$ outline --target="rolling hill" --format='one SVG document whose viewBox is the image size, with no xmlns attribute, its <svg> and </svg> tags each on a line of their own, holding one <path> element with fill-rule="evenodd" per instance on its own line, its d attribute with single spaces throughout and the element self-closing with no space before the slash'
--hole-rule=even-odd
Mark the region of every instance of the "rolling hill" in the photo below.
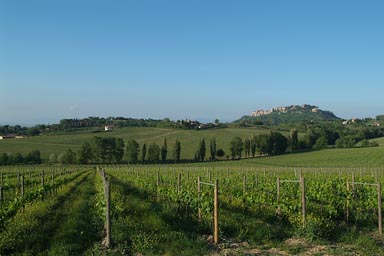
<svg viewBox="0 0 384 256">
<path fill-rule="evenodd" d="M 269 110 L 258 110 L 253 112 L 249 115 L 246 115 L 235 121 L 235 123 L 252 124 L 256 124 L 261 123 L 267 125 L 277 125 L 283 123 L 292 123 L 304 121 L 328 121 L 341 120 L 336 116 L 332 112 L 319 109 L 317 106 L 304 104 L 300 106 L 298 105 L 294 105 L 274 108 Z"/>
<path fill-rule="evenodd" d="M 130 139 L 134 139 L 139 143 L 141 148 L 143 144 L 158 143 L 156 144 L 161 145 L 166 137 L 169 151 L 169 157 L 171 157 L 171 151 L 176 139 L 181 142 L 181 159 L 193 159 L 200 140 L 204 138 L 208 149 L 210 140 L 215 136 L 217 143 L 217 147 L 223 149 L 229 156 L 229 148 L 231 139 L 235 136 L 239 136 L 243 138 L 248 137 L 262 133 L 267 133 L 271 130 L 262 128 L 228 128 L 218 129 L 194 130 L 172 129 L 142 127 L 140 128 L 128 128 L 116 129 L 110 132 L 102 132 L 98 133 L 86 132 L 81 132 L 67 133 L 59 135 L 44 135 L 32 137 L 28 137 L 23 139 L 14 139 L 0 140 L 0 152 L 13 153 L 19 152 L 25 154 L 35 149 L 39 149 L 43 158 L 47 160 L 52 153 L 59 154 L 70 148 L 76 152 L 83 142 L 91 140 L 92 136 L 109 137 L 107 136 L 121 138 L 125 141 Z M 207 154 L 209 153 L 209 148 Z"/>
<path fill-rule="evenodd" d="M 40 149 L 43 159 L 47 160 L 51 153 L 59 154 L 70 148 L 77 152 L 83 142 L 90 140 L 95 135 L 104 137 L 111 136 L 121 138 L 125 140 L 134 139 L 138 141 L 140 145 L 154 143 L 161 145 L 164 137 L 167 138 L 168 146 L 170 152 L 176 139 L 180 141 L 182 146 L 181 155 L 181 159 L 193 159 L 196 150 L 201 139 L 205 138 L 207 146 L 207 156 L 209 153 L 209 142 L 212 137 L 216 138 L 218 148 L 222 148 L 229 155 L 230 140 L 235 136 L 239 136 L 243 138 L 250 137 L 254 134 L 268 133 L 270 129 L 265 129 L 261 128 L 229 128 L 205 130 L 198 131 L 194 130 L 167 129 L 155 128 L 131 128 L 117 129 L 111 132 L 98 133 L 84 132 L 60 135 L 45 135 L 20 139 L 0 140 L 0 152 L 9 152 L 13 153 L 18 152 L 25 154 L 34 149 Z M 201 164 L 197 163 L 188 165 L 205 166 L 220 166 L 267 167 L 356 167 L 384 167 L 384 138 L 374 139 L 379 143 L 379 147 L 363 148 L 337 149 L 328 149 L 317 151 L 282 155 L 280 156 L 251 158 L 238 161 L 226 161 L 210 163 L 206 162 Z M 169 151 L 169 159 L 172 155 Z"/>
</svg>

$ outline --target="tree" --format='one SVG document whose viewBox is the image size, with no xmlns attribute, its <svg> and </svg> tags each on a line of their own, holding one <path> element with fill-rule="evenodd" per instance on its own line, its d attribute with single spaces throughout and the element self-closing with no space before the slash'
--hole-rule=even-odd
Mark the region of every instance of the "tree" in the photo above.
<svg viewBox="0 0 384 256">
<path fill-rule="evenodd" d="M 57 161 L 62 164 L 64 164 L 64 157 L 65 153 L 60 153 L 57 158 Z"/>
<path fill-rule="evenodd" d="M 245 152 L 245 156 L 247 157 L 250 156 L 251 148 L 251 141 L 247 138 L 245 138 L 243 143 Z"/>
<path fill-rule="evenodd" d="M 339 148 L 352 148 L 356 144 L 356 140 L 355 137 L 351 136 L 346 136 L 339 138 L 336 142 L 336 147 Z"/>
<path fill-rule="evenodd" d="M 292 152 L 298 149 L 298 142 L 299 144 L 298 136 L 298 132 L 296 128 L 292 128 L 294 129 L 291 129 L 290 136 L 289 145 L 290 143 L 290 148 L 291 152 Z"/>
<path fill-rule="evenodd" d="M 79 151 L 78 152 L 78 163 L 83 164 L 87 164 L 91 162 L 93 157 L 92 153 L 92 149 L 90 143 L 88 142 L 84 142 L 81 147 Z"/>
<path fill-rule="evenodd" d="M 147 150 L 145 142 L 142 147 L 141 154 L 142 152 L 141 157 L 141 162 L 144 163 L 145 161 Z"/>
<path fill-rule="evenodd" d="M 27 131 L 27 135 L 30 136 L 36 136 L 40 134 L 40 132 L 37 128 L 33 127 L 31 129 L 30 127 Z"/>
<path fill-rule="evenodd" d="M 196 162 L 200 161 L 200 159 L 199 152 L 197 151 L 194 156 L 194 161 Z"/>
<path fill-rule="evenodd" d="M 122 159 L 124 155 L 124 142 L 122 139 L 113 137 L 99 137 L 95 136 L 91 141 L 90 146 L 91 144 L 92 152 L 92 161 L 96 163 L 116 163 L 121 162 Z"/>
<path fill-rule="evenodd" d="M 7 165 L 9 162 L 9 158 L 7 154 L 6 153 L 2 153 L 1 155 L 0 153 L 0 165 Z"/>
<path fill-rule="evenodd" d="M 71 150 L 73 149 L 69 148 L 64 153 L 60 154 L 59 158 L 59 162 L 63 164 L 74 164 L 76 161 L 76 153 Z"/>
<path fill-rule="evenodd" d="M 13 155 L 9 156 L 9 162 L 13 164 L 20 164 L 24 163 L 24 159 L 23 155 L 19 152 L 18 152 Z"/>
<path fill-rule="evenodd" d="M 250 148 L 253 159 L 254 158 L 256 153 L 257 145 L 258 143 L 257 138 L 254 134 L 250 142 Z"/>
<path fill-rule="evenodd" d="M 92 140 L 91 141 L 92 152 L 93 158 L 93 162 L 98 163 L 106 163 L 106 161 L 107 151 L 105 146 L 105 142 L 104 138 L 100 137 L 94 136 Z"/>
<path fill-rule="evenodd" d="M 260 154 L 260 155 L 265 154 L 272 154 L 273 147 L 270 135 L 268 134 L 260 134 L 258 137 L 258 149 L 257 149 Z"/>
<path fill-rule="evenodd" d="M 28 164 L 39 164 L 41 163 L 41 159 L 40 152 L 39 150 L 34 150 L 30 152 L 29 152 L 25 158 L 25 162 Z"/>
<path fill-rule="evenodd" d="M 157 144 L 153 143 L 149 145 L 148 152 L 148 160 L 153 163 L 157 163 L 159 161 L 160 155 L 160 148 Z"/>
<path fill-rule="evenodd" d="M 179 141 L 177 140 L 176 139 L 175 144 L 173 150 L 173 158 L 175 162 L 179 162 L 180 160 L 181 149 L 181 145 Z"/>
<path fill-rule="evenodd" d="M 124 154 L 124 143 L 123 139 L 119 138 L 116 138 L 115 141 L 114 155 L 113 156 L 114 162 L 119 163 L 122 161 Z"/>
<path fill-rule="evenodd" d="M 370 145 L 369 141 L 367 139 L 363 139 L 360 143 L 361 143 L 361 147 L 369 147 Z"/>
<path fill-rule="evenodd" d="M 225 156 L 225 153 L 223 149 L 218 149 L 216 153 L 216 156 L 219 158 L 221 158 Z"/>
<path fill-rule="evenodd" d="M 316 140 L 315 146 L 314 144 L 313 148 L 316 149 L 323 149 L 327 147 L 328 140 L 327 139 L 325 136 L 322 136 L 320 137 Z"/>
<path fill-rule="evenodd" d="M 234 159 L 236 157 L 240 159 L 243 149 L 243 142 L 241 138 L 237 136 L 233 138 L 230 143 L 230 148 L 232 159 Z"/>
<path fill-rule="evenodd" d="M 278 132 L 271 132 L 270 136 L 272 144 L 272 150 L 271 154 L 276 155 L 282 154 L 285 153 L 288 146 L 288 141 L 286 137 L 280 133 Z"/>
<path fill-rule="evenodd" d="M 205 160 L 206 152 L 206 147 L 205 140 L 204 138 L 200 141 L 197 153 L 198 162 L 199 161 L 203 162 Z"/>
<path fill-rule="evenodd" d="M 213 161 L 215 160 L 216 152 L 217 151 L 216 148 L 216 141 L 215 137 L 211 139 L 210 144 L 210 150 L 211 160 Z"/>
<path fill-rule="evenodd" d="M 128 163 L 133 164 L 137 163 L 138 159 L 139 151 L 139 144 L 134 140 L 132 139 L 127 141 L 126 150 L 126 158 L 128 162 Z"/>
<path fill-rule="evenodd" d="M 49 162 L 52 163 L 57 163 L 57 155 L 55 153 L 51 153 L 53 154 L 50 154 Z"/>
<path fill-rule="evenodd" d="M 113 137 L 109 137 L 105 138 L 102 138 L 102 145 L 103 149 L 105 152 L 105 163 L 110 163 L 114 162 L 115 158 L 116 146 L 116 139 Z"/>
<path fill-rule="evenodd" d="M 166 162 L 168 150 L 167 147 L 167 141 L 165 137 L 163 143 L 163 144 L 161 148 L 161 160 L 164 164 Z"/>
<path fill-rule="evenodd" d="M 308 128 L 307 133 L 305 137 L 306 143 L 308 146 L 309 147 L 313 147 L 311 146 L 315 145 L 316 141 L 319 137 L 319 136 L 315 129 L 309 129 Z"/>
</svg>

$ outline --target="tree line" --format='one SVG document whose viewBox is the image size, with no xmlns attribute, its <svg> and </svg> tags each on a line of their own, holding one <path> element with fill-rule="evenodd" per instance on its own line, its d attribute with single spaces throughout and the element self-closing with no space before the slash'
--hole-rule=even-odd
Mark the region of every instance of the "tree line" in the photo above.
<svg viewBox="0 0 384 256">
<path fill-rule="evenodd" d="M 125 143 L 122 138 L 108 137 L 102 137 L 94 136 L 91 140 L 83 143 L 77 153 L 70 148 L 60 154 L 52 153 L 49 158 L 48 163 L 75 164 L 102 164 L 125 163 L 135 164 L 160 163 L 177 163 L 181 161 L 181 154 L 182 146 L 178 139 L 169 147 L 165 136 L 160 146 L 154 143 L 140 145 L 136 140 L 130 139 Z M 239 137 L 234 137 L 230 143 L 230 156 L 226 155 L 223 149 L 218 147 L 216 139 L 212 137 L 207 148 L 204 137 L 200 140 L 194 157 L 194 161 L 198 162 L 228 159 L 241 159 L 243 150 L 246 157 L 255 157 L 256 153 L 260 154 L 280 154 L 286 151 L 288 139 L 278 132 L 272 132 L 269 134 L 262 134 L 249 139 L 247 138 L 243 140 Z M 19 153 L 13 154 L 8 154 L 4 153 L 0 154 L 0 165 L 21 164 L 39 164 L 42 162 L 39 150 L 34 150 L 25 156 Z"/>
<path fill-rule="evenodd" d="M 125 143 L 121 138 L 107 137 L 106 138 L 94 136 L 91 141 L 83 143 L 77 153 L 69 149 L 58 156 L 51 154 L 49 161 L 53 163 L 57 162 L 65 164 L 85 164 L 100 163 L 104 164 L 117 163 L 144 164 L 177 163 L 181 161 L 181 154 L 182 146 L 179 140 L 175 140 L 173 144 L 169 146 L 166 138 L 164 137 L 162 143 L 159 145 L 153 142 L 149 144 L 145 143 L 141 145 L 134 139 L 130 139 Z M 236 159 L 241 159 L 244 151 L 244 157 L 256 157 L 256 154 L 261 155 L 267 154 L 274 155 L 285 153 L 288 146 L 288 139 L 279 132 L 270 132 L 272 133 L 254 136 L 250 139 L 247 138 L 243 139 L 237 136 L 232 139 L 230 143 L 230 155 L 227 155 L 224 150 L 217 145 L 216 138 L 212 138 L 208 145 L 203 137 L 199 142 L 193 161 L 197 162 Z"/>
<path fill-rule="evenodd" d="M 1 153 L 0 156 L 0 165 L 7 165 L 26 164 L 39 164 L 42 162 L 41 155 L 39 150 L 32 150 L 32 151 L 25 155 L 22 154 L 18 152 L 16 153 Z"/>
<path fill-rule="evenodd" d="M 289 134 L 285 136 L 279 132 L 273 131 L 264 134 L 254 135 L 249 138 L 243 138 L 236 136 L 231 139 L 228 153 L 218 146 L 215 138 L 210 139 L 209 144 L 203 137 L 199 142 L 193 159 L 187 161 L 193 161 L 197 162 L 236 159 L 254 157 L 262 155 L 279 155 L 288 152 L 293 152 L 310 149 L 322 149 L 328 147 L 353 147 L 359 142 L 361 147 L 376 146 L 379 144 L 367 140 L 369 139 L 379 137 L 384 135 L 383 129 L 377 128 L 372 128 L 360 129 L 352 133 L 347 133 L 337 127 L 317 125 L 318 126 L 308 126 L 307 132 L 299 138 L 297 128 L 291 129 Z M 169 146 L 166 137 L 160 145 L 153 143 L 140 145 L 136 140 L 132 139 L 125 142 L 120 138 L 94 136 L 91 140 L 83 143 L 77 153 L 70 148 L 64 152 L 58 155 L 54 153 L 49 156 L 49 163 L 76 164 L 90 164 L 95 163 L 100 164 L 123 163 L 140 164 L 153 163 L 177 163 L 181 161 L 181 143 L 177 140 Z M 39 150 L 34 150 L 25 155 L 18 153 L 4 153 L 0 154 L 0 165 L 23 164 L 38 164 L 42 162 Z"/>
</svg>

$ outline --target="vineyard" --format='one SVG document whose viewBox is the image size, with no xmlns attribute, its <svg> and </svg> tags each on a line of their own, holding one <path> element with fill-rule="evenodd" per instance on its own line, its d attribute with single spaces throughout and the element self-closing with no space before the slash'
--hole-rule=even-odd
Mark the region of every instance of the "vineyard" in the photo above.
<svg viewBox="0 0 384 256">
<path fill-rule="evenodd" d="M 33 169 L 29 167 L 9 167 L 1 169 L 0 255 L 12 254 L 83 255 L 133 255 L 140 252 L 146 255 L 205 255 L 241 245 L 246 248 L 265 248 L 282 245 L 287 239 L 302 238 L 316 244 L 347 244 L 340 252 L 338 248 L 327 248 L 327 254 L 347 254 L 352 250 L 366 255 L 369 246 L 369 253 L 377 255 L 383 248 L 382 238 L 381 187 L 384 177 L 380 168 L 339 168 L 335 169 L 307 168 L 275 168 L 128 166 L 51 167 L 47 166 Z M 302 248 L 284 248 L 288 253 L 299 254 Z"/>
</svg>

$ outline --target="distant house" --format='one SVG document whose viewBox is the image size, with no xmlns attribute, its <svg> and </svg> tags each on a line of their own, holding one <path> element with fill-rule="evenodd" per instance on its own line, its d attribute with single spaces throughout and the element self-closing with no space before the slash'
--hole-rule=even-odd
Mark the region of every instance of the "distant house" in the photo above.
<svg viewBox="0 0 384 256">
<path fill-rule="evenodd" d="M 112 125 L 106 125 L 104 128 L 105 131 L 112 131 L 114 128 L 114 126 Z"/>
<path fill-rule="evenodd" d="M 2 135 L 1 134 L 0 139 L 11 139 L 16 138 L 17 135 L 15 134 L 10 134 L 6 135 Z"/>
<path fill-rule="evenodd" d="M 381 125 L 379 122 L 375 121 L 375 123 L 374 121 L 372 125 L 375 126 L 380 127 Z"/>
<path fill-rule="evenodd" d="M 361 123 L 362 121 L 362 120 L 357 118 L 354 118 L 350 119 L 345 121 L 344 120 L 342 124 L 344 125 L 348 125 L 352 124 Z"/>
</svg>

